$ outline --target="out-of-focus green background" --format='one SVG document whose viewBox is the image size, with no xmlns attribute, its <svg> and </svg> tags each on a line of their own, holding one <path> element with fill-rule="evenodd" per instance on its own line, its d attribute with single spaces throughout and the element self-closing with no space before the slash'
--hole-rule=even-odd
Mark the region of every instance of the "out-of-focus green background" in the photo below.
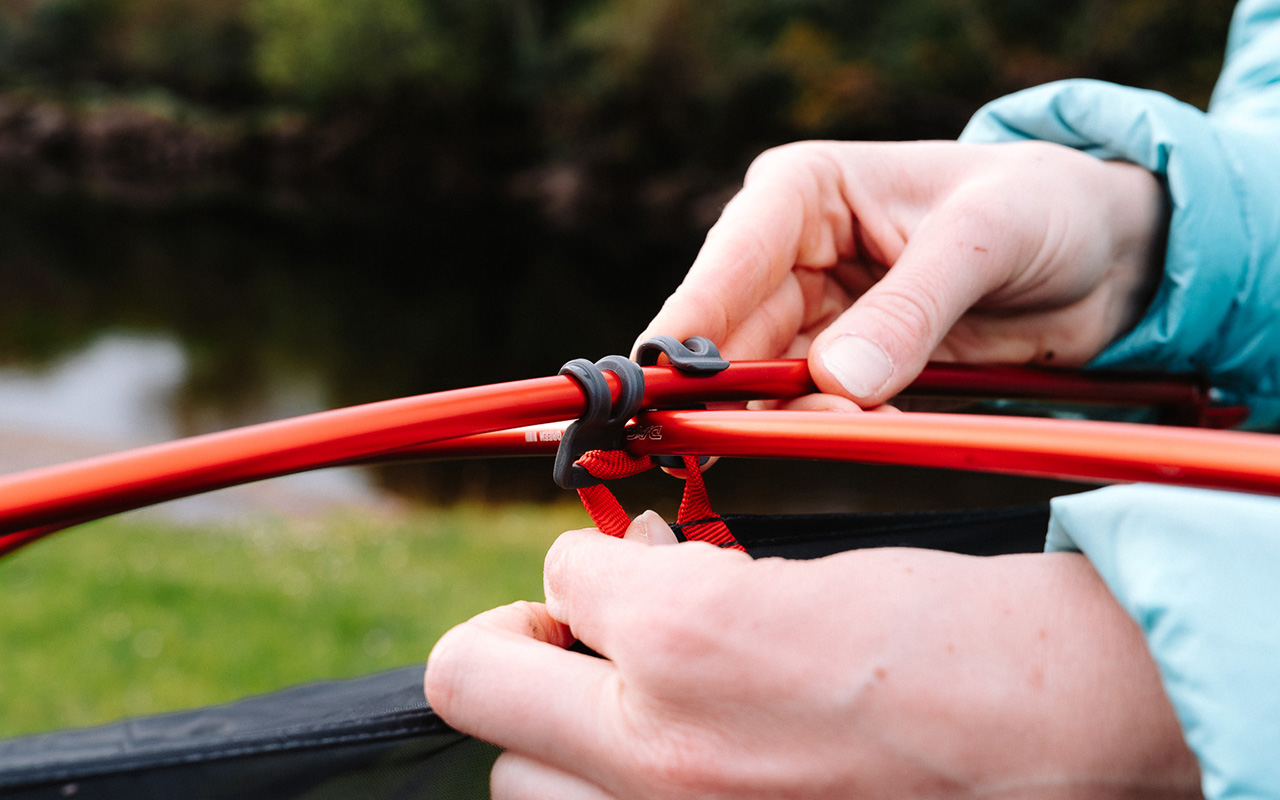
<svg viewBox="0 0 1280 800">
<path fill-rule="evenodd" d="M 1013 90 L 1064 77 L 1091 77 L 1162 90 L 1203 107 L 1220 66 L 1231 0 L 1068 0 L 734 0 L 10 0 L 0 5 L 0 472 L 322 408 L 553 372 L 568 358 L 622 352 L 680 278 L 755 153 L 796 138 L 953 138 L 979 104 Z M 546 464 L 495 463 L 408 466 L 185 510 L 111 520 L 63 534 L 0 563 L 0 736 L 218 701 L 307 679 L 344 676 L 420 659 L 446 627 L 493 603 L 540 596 L 540 556 L 557 531 L 586 522 L 548 481 Z M 941 507 L 1043 497 L 1060 486 L 897 469 L 815 469 L 798 465 L 721 465 L 710 480 L 727 510 Z M 677 485 L 660 477 L 644 482 L 628 503 L 669 507 Z"/>
</svg>

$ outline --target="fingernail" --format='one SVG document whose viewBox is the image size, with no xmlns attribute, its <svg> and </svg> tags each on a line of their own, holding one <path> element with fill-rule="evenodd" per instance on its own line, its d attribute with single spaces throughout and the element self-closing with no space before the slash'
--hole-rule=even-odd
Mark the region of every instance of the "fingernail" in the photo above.
<svg viewBox="0 0 1280 800">
<path fill-rule="evenodd" d="M 650 543 L 649 523 L 649 515 L 654 512 L 645 512 L 632 520 L 629 525 L 623 537 L 625 540 L 640 541 L 647 544 Z"/>
<path fill-rule="evenodd" d="M 651 510 L 647 510 L 633 520 L 623 539 L 642 541 L 654 545 L 676 544 L 678 540 L 662 516 Z"/>
<path fill-rule="evenodd" d="M 878 345 L 860 336 L 847 334 L 838 337 L 822 351 L 821 360 L 823 367 L 836 379 L 849 395 L 858 398 L 872 397 L 887 383 L 893 372 L 893 365 L 886 351 Z"/>
</svg>

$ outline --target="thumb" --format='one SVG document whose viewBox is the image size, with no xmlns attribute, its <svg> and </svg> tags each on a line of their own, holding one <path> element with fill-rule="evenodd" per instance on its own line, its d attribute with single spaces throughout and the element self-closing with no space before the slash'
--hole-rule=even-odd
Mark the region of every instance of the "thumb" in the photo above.
<svg viewBox="0 0 1280 800">
<path fill-rule="evenodd" d="M 623 538 L 630 541 L 639 541 L 643 543 L 656 545 L 677 543 L 676 535 L 659 514 L 651 510 L 647 510 L 632 521 Z"/>
<path fill-rule="evenodd" d="M 820 391 L 848 397 L 864 407 L 882 404 L 903 389 L 918 375 L 957 319 L 1008 276 L 1007 264 L 1015 254 L 997 238 L 982 235 L 987 226 L 947 224 L 955 217 L 946 213 L 922 222 L 897 261 L 885 275 L 815 339 L 809 353 L 809 368 Z"/>
</svg>

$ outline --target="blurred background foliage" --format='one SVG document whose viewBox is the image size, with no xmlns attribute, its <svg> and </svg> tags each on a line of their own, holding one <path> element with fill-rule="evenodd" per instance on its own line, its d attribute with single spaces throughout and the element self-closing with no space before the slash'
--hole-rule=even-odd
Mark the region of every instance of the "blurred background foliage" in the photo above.
<svg viewBox="0 0 1280 800">
<path fill-rule="evenodd" d="M 231 407 L 223 422 L 241 423 L 281 373 L 317 379 L 332 406 L 556 371 L 567 358 L 623 351 L 679 280 L 752 157 L 769 146 L 803 138 L 954 138 L 977 106 L 1004 93 L 1057 78 L 1092 77 L 1165 91 L 1205 106 L 1221 61 L 1232 0 L 858 0 L 109 0 L 6 0 L 0 12 L 0 363 L 45 364 L 116 328 L 158 333 L 179 341 L 191 364 L 176 403 L 183 419 L 210 419 L 209 406 Z"/>
<path fill-rule="evenodd" d="M 310 121 L 375 109 L 408 125 L 447 124 L 440 117 L 497 118 L 519 130 L 525 157 L 625 161 L 637 169 L 692 160 L 713 168 L 735 168 L 763 145 L 796 138 L 953 136 L 976 105 L 1002 93 L 1056 78 L 1095 77 L 1155 88 L 1203 105 L 1218 67 L 1231 1 L 1077 0 L 1048 4 L 1029 0 L 741 0 L 731 3 L 663 0 L 12 0 L 0 8 L 0 80 L 7 89 L 75 99 L 164 95 L 171 106 L 260 116 L 268 110 L 297 109 Z"/>
</svg>

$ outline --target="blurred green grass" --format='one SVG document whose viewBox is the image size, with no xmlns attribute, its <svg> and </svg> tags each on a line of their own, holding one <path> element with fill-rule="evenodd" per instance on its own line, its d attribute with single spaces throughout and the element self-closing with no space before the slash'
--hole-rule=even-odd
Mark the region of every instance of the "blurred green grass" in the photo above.
<svg viewBox="0 0 1280 800">
<path fill-rule="evenodd" d="M 138 517 L 111 518 L 63 533 L 0 561 L 0 737 L 91 724 L 125 717 L 217 703 L 310 680 L 352 676 L 424 660 L 435 640 L 453 625 L 486 608 L 520 599 L 542 599 L 541 568 L 544 552 L 560 531 L 590 524 L 580 506 L 528 506 L 492 507 L 475 506 L 416 512 L 390 521 L 340 515 L 309 522 L 266 520 L 200 528 L 182 527 Z"/>
</svg>

